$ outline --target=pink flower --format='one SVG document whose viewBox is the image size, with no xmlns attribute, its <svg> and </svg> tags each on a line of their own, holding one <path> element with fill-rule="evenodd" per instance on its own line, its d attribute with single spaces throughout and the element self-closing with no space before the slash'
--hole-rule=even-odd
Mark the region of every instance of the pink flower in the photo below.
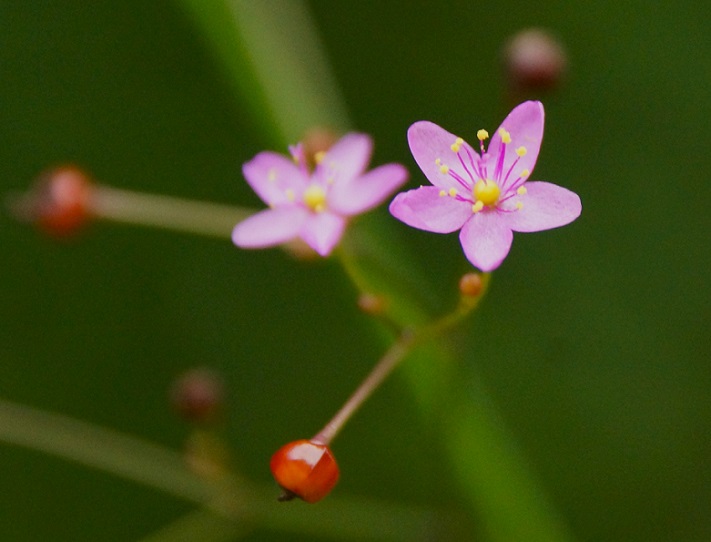
<svg viewBox="0 0 711 542">
<path fill-rule="evenodd" d="M 491 139 L 488 150 L 483 145 L 489 134 L 484 130 L 478 130 L 481 156 L 466 142 L 428 121 L 415 122 L 408 131 L 409 145 L 414 158 L 432 186 L 426 186 L 398 194 L 389 206 L 392 215 L 412 227 L 437 233 L 450 233 L 460 229 L 460 241 L 467 259 L 482 271 L 492 271 L 500 265 L 510 250 L 514 232 L 534 232 L 563 226 L 575 220 L 581 214 L 581 202 L 576 193 L 547 182 L 527 182 L 537 158 L 543 134 L 544 110 L 541 102 L 527 101 L 514 108 Z"/>
<path fill-rule="evenodd" d="M 351 133 L 338 140 L 326 153 L 317 153 L 315 157 L 316 165 L 313 171 L 309 169 L 301 144 L 290 148 L 292 159 L 273 152 L 262 152 L 243 165 L 243 173 L 249 185 L 270 208 L 256 214 L 237 224 L 232 233 L 233 243 L 242 248 L 264 248 L 280 244 L 299 237 L 322 256 L 328 256 L 340 240 L 349 217 L 370 210 L 382 202 L 407 180 L 407 170 L 399 164 L 387 164 L 365 173 L 372 151 L 372 139 L 365 134 Z"/>
</svg>

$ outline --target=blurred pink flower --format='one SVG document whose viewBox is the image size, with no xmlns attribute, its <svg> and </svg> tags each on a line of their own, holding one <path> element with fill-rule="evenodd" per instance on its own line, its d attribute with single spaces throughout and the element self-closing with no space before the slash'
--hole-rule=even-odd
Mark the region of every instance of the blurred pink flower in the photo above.
<svg viewBox="0 0 711 542">
<path fill-rule="evenodd" d="M 449 233 L 460 230 L 460 241 L 467 259 L 482 271 L 492 271 L 500 265 L 510 250 L 514 232 L 534 232 L 563 226 L 575 220 L 581 214 L 581 203 L 577 194 L 548 182 L 527 182 L 538 155 L 543 134 L 544 110 L 541 102 L 527 101 L 514 108 L 491 139 L 488 151 L 483 143 L 489 136 L 485 130 L 478 130 L 481 156 L 466 142 L 428 121 L 415 122 L 408 131 L 409 145 L 414 158 L 432 186 L 425 186 L 398 194 L 389 206 L 392 215 L 412 227 L 437 233 Z"/>
<path fill-rule="evenodd" d="M 243 173 L 248 183 L 256 193 L 270 208 L 253 215 L 236 225 L 232 234 L 233 243 L 242 248 L 264 248 L 284 243 L 299 237 L 322 256 L 328 256 L 340 240 L 349 217 L 370 210 L 382 202 L 407 180 L 408 172 L 401 164 L 387 164 L 365 173 L 372 151 L 372 139 L 366 134 L 351 133 L 338 140 L 326 153 L 317 153 L 315 157 L 316 167 L 310 171 L 301 144 L 290 148 L 292 159 L 274 152 L 263 151 L 243 165 Z"/>
</svg>

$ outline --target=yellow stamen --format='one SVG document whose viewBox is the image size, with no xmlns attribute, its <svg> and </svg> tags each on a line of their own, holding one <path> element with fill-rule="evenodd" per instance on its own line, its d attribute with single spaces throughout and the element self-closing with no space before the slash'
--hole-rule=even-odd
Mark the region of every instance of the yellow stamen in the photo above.
<svg viewBox="0 0 711 542">
<path fill-rule="evenodd" d="M 447 194 L 448 193 L 444 190 L 440 190 L 439 192 L 439 196 L 441 197 L 445 197 Z"/>
<path fill-rule="evenodd" d="M 449 167 L 446 165 L 441 165 L 439 169 L 442 174 L 447 174 L 449 171 Z"/>
<path fill-rule="evenodd" d="M 500 194 L 500 189 L 496 183 L 491 180 L 480 179 L 475 185 L 474 188 L 473 193 L 477 201 L 479 201 L 488 206 L 496 204 Z"/>
<path fill-rule="evenodd" d="M 322 186 L 316 184 L 312 184 L 303 192 L 303 201 L 307 206 L 317 213 L 325 210 L 326 193 Z"/>
<path fill-rule="evenodd" d="M 463 143 L 463 139 L 458 137 L 455 141 L 450 147 L 452 151 L 456 153 L 460 151 L 461 146 Z"/>
<path fill-rule="evenodd" d="M 527 191 L 526 187 L 522 186 L 517 189 L 517 193 L 520 195 L 524 195 L 528 192 Z"/>
<path fill-rule="evenodd" d="M 483 209 L 484 205 L 481 201 L 476 201 L 472 206 L 472 211 L 473 213 L 477 213 L 481 211 Z"/>
<path fill-rule="evenodd" d="M 511 142 L 511 138 L 510 133 L 503 128 L 499 128 L 499 133 L 501 137 L 501 139 L 504 144 L 507 144 Z"/>
<path fill-rule="evenodd" d="M 449 194 L 449 196 L 454 197 L 457 195 L 457 190 L 454 188 L 450 188 L 448 192 Z"/>
<path fill-rule="evenodd" d="M 521 210 L 524 206 L 525 205 L 521 202 L 517 202 L 516 204 L 516 208 L 517 210 Z"/>
<path fill-rule="evenodd" d="M 269 182 L 272 182 L 276 181 L 277 175 L 276 170 L 273 168 L 271 168 L 268 172 L 267 178 Z"/>
<path fill-rule="evenodd" d="M 314 154 L 314 161 L 316 164 L 320 164 L 326 156 L 326 152 L 324 151 L 319 151 Z"/>
<path fill-rule="evenodd" d="M 522 146 L 521 146 L 515 150 L 516 154 L 520 157 L 524 157 L 526 155 L 527 151 L 526 147 Z"/>
<path fill-rule="evenodd" d="M 529 176 L 530 175 L 530 171 L 528 169 L 524 169 L 520 174 L 521 179 L 522 178 L 525 178 Z"/>
<path fill-rule="evenodd" d="M 486 130 L 482 129 L 481 129 L 477 131 L 477 137 L 480 141 L 484 142 L 483 141 L 489 138 L 489 134 Z"/>
</svg>

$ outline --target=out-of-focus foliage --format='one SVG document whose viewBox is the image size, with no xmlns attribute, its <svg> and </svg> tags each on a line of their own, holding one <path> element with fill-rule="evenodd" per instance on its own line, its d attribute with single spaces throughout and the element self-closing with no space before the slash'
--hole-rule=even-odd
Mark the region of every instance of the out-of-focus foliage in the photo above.
<svg viewBox="0 0 711 542">
<path fill-rule="evenodd" d="M 478 128 L 494 129 L 511 105 L 500 68 L 500 49 L 511 34 L 531 25 L 548 27 L 568 49 L 567 82 L 554 94 L 544 98 L 548 125 L 534 178 L 567 186 L 581 195 L 584 215 L 572 226 L 543 234 L 518 235 L 510 256 L 497 272 L 485 302 L 455 343 L 473 379 L 489 389 L 506 424 L 578 540 L 689 541 L 710 539 L 711 383 L 711 293 L 705 271 L 711 266 L 708 166 L 703 151 L 711 145 L 711 44 L 706 33 L 711 21 L 704 2 L 659 5 L 605 0 L 590 6 L 558 2 L 339 2 L 313 0 L 311 8 L 356 127 L 375 136 L 375 163 L 400 160 L 411 168 L 413 186 L 423 181 L 407 149 L 404 132 L 413 121 L 427 118 L 471 140 Z M 169 410 L 167 391 L 174 376 L 195 365 L 215 367 L 225 375 L 228 398 L 226 436 L 238 453 L 236 463 L 252 480 L 269 482 L 268 458 L 283 442 L 314 434 L 381 354 L 382 345 L 355 306 L 355 293 L 332 262 L 302 263 L 278 251 L 240 252 L 228 243 L 102 223 L 69 243 L 55 243 L 5 217 L 0 222 L 0 242 L 5 249 L 0 272 L 0 392 L 4 397 L 112 427 L 179 448 L 188 430 Z M 239 166 L 266 145 L 251 112 L 235 106 L 228 85 L 186 16 L 171 2 L 4 1 L 0 1 L 0 163 L 3 192 L 24 188 L 36 173 L 55 163 L 77 162 L 115 186 L 248 205 L 258 202 L 241 178 Z M 145 488 L 33 452 L 4 445 L 0 450 L 0 538 L 11 540 L 127 540 L 140 538 L 183 514 L 190 505 Z M 343 475 L 336 492 L 461 508 L 454 468 L 442 460 L 441 432 L 423 420 L 405 383 L 395 376 L 365 407 L 334 445 Z M 413 231 L 385 219 L 387 234 L 419 255 L 431 305 L 443 310 L 467 266 L 456 238 Z M 249 540 L 285 539 L 259 528 Z"/>
</svg>

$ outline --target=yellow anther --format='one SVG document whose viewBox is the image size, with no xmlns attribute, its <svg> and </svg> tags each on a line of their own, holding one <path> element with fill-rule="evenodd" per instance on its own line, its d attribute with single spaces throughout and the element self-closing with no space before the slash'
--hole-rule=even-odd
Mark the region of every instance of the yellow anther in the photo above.
<svg viewBox="0 0 711 542">
<path fill-rule="evenodd" d="M 516 154 L 520 157 L 522 157 L 526 155 L 527 151 L 526 147 L 522 146 L 521 146 L 515 150 Z"/>
<path fill-rule="evenodd" d="M 447 174 L 449 171 L 449 167 L 446 165 L 441 165 L 439 169 L 442 174 Z"/>
<path fill-rule="evenodd" d="M 277 175 L 276 170 L 273 168 L 271 168 L 268 172 L 267 178 L 269 182 L 272 182 L 276 181 Z"/>
<path fill-rule="evenodd" d="M 441 164 L 441 160 L 442 159 L 438 158 L 435 160 L 435 164 L 438 166 L 442 165 Z"/>
<path fill-rule="evenodd" d="M 454 188 L 450 188 L 448 192 L 449 196 L 454 197 L 457 195 L 457 190 Z"/>
<path fill-rule="evenodd" d="M 441 197 L 445 197 L 447 194 L 448 193 L 444 190 L 440 190 L 439 192 L 439 196 Z"/>
<path fill-rule="evenodd" d="M 464 142 L 463 139 L 458 137 L 455 141 L 450 147 L 452 151 L 456 153 L 460 151 L 461 146 Z"/>
<path fill-rule="evenodd" d="M 291 189 L 287 189 L 285 192 L 285 194 L 288 200 L 293 202 L 295 199 L 295 194 L 293 190 Z"/>
<path fill-rule="evenodd" d="M 516 208 L 517 210 L 521 210 L 524 206 L 525 205 L 521 202 L 517 202 L 516 204 Z"/>
<path fill-rule="evenodd" d="M 325 210 L 326 193 L 323 187 L 317 184 L 312 184 L 303 192 L 303 201 L 307 206 L 317 213 Z"/>
<path fill-rule="evenodd" d="M 477 131 L 477 137 L 480 141 L 484 142 L 483 141 L 489 138 L 489 134 L 486 130 L 482 129 L 481 129 Z"/>
<path fill-rule="evenodd" d="M 522 186 L 517 189 L 517 193 L 520 195 L 524 195 L 527 193 L 527 189 L 523 186 Z"/>
<path fill-rule="evenodd" d="M 473 213 L 477 213 L 481 211 L 483 209 L 484 205 L 481 201 L 476 201 L 472 206 L 472 211 Z"/>
<path fill-rule="evenodd" d="M 496 204 L 500 194 L 500 189 L 494 181 L 481 179 L 475 184 L 473 193 L 477 201 L 488 206 Z"/>
<path fill-rule="evenodd" d="M 520 177 L 522 178 L 526 178 L 530 175 L 530 171 L 531 170 L 525 169 L 520 173 Z"/>
<path fill-rule="evenodd" d="M 314 154 L 314 161 L 316 164 L 320 164 L 326 156 L 326 152 L 324 151 L 319 151 Z"/>
<path fill-rule="evenodd" d="M 507 144 L 511 142 L 511 138 L 510 133 L 503 128 L 499 128 L 499 133 L 501 137 L 501 139 L 504 144 Z"/>
</svg>

